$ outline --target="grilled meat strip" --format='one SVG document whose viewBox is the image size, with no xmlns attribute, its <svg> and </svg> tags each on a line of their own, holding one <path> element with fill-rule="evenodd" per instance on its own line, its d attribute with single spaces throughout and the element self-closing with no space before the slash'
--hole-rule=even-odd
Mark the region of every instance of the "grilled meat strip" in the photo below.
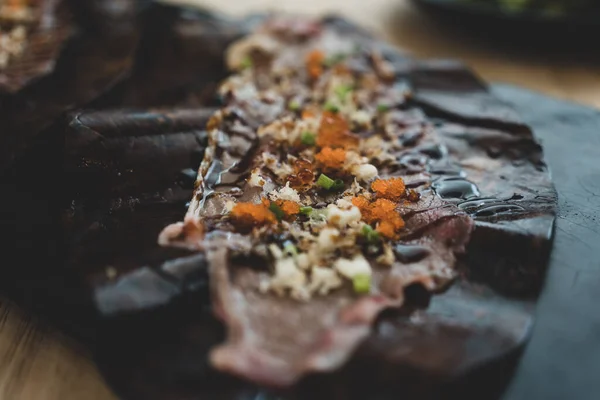
<svg viewBox="0 0 600 400">
<path fill-rule="evenodd" d="M 227 55 L 229 67 L 237 72 L 219 87 L 225 105 L 208 122 L 209 145 L 199 171 L 195 193 L 184 221 L 165 228 L 159 239 L 160 244 L 205 252 L 208 261 L 214 313 L 228 326 L 228 341 L 211 351 L 211 363 L 218 369 L 270 386 L 289 386 L 309 372 L 334 370 L 344 363 L 369 332 L 374 319 L 385 308 L 403 306 L 404 288 L 417 283 L 433 293 L 442 289 L 455 278 L 455 255 L 465 250 L 474 222 L 459 208 L 435 196 L 431 186 L 431 176 L 401 154 L 405 151 L 403 140 L 415 135 L 423 145 L 440 146 L 435 129 L 420 113 L 406 108 L 409 91 L 379 49 L 370 46 L 362 35 L 348 35 L 336 27 L 316 20 L 273 18 L 264 23 L 255 33 L 231 45 Z"/>
</svg>

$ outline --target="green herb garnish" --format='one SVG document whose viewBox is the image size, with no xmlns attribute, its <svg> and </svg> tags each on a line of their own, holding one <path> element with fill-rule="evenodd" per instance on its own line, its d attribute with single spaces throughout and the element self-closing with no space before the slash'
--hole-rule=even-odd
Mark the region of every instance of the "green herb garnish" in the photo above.
<svg viewBox="0 0 600 400">
<path fill-rule="evenodd" d="M 343 180 L 339 179 L 336 179 L 330 189 L 331 190 L 335 191 L 340 190 L 344 188 L 344 184 Z"/>
<path fill-rule="evenodd" d="M 323 65 L 326 67 L 331 67 L 335 65 L 344 60 L 347 56 L 347 54 L 343 53 L 338 53 L 328 57 L 323 61 Z"/>
<path fill-rule="evenodd" d="M 302 133 L 300 139 L 303 145 L 311 146 L 315 145 L 316 141 L 316 138 L 314 134 L 310 132 L 307 131 Z"/>
<path fill-rule="evenodd" d="M 348 94 L 352 92 L 353 88 L 351 85 L 341 85 L 336 87 L 334 91 L 340 100 L 343 101 L 345 100 Z"/>
<path fill-rule="evenodd" d="M 328 190 L 332 188 L 334 186 L 335 182 L 335 181 L 324 174 L 321 174 L 317 180 L 317 185 L 323 188 Z"/>
<path fill-rule="evenodd" d="M 375 244 L 379 242 L 380 241 L 380 237 L 378 232 L 374 230 L 371 226 L 366 224 L 367 225 L 364 225 L 361 232 L 363 236 L 369 244 Z"/>
<path fill-rule="evenodd" d="M 276 203 L 272 202 L 271 201 L 269 208 L 269 209 L 276 217 L 280 222 L 285 215 L 285 214 L 283 211 Z"/>
<path fill-rule="evenodd" d="M 309 206 L 302 206 L 304 207 L 300 207 L 300 213 L 304 215 L 309 215 L 313 212 L 313 208 Z"/>
<path fill-rule="evenodd" d="M 388 105 L 384 104 L 378 104 L 377 107 L 377 111 L 381 113 L 388 111 L 391 108 Z"/>
<path fill-rule="evenodd" d="M 240 65 L 242 69 L 246 69 L 252 67 L 253 63 L 251 58 L 249 56 L 245 56 L 241 61 Z"/>
<path fill-rule="evenodd" d="M 292 111 L 296 111 L 300 110 L 301 106 L 300 102 L 296 100 L 291 100 L 288 104 L 288 109 Z"/>
<path fill-rule="evenodd" d="M 310 219 L 313 220 L 318 220 L 325 221 L 327 217 L 327 209 L 314 209 L 310 214 Z"/>
<path fill-rule="evenodd" d="M 331 102 L 327 101 L 324 106 L 324 110 L 327 111 L 335 113 L 339 112 L 339 107 Z"/>
<path fill-rule="evenodd" d="M 353 288 L 356 293 L 361 294 L 365 294 L 370 292 L 371 284 L 371 276 L 366 274 L 360 274 L 358 275 L 357 275 L 352 278 Z"/>
</svg>

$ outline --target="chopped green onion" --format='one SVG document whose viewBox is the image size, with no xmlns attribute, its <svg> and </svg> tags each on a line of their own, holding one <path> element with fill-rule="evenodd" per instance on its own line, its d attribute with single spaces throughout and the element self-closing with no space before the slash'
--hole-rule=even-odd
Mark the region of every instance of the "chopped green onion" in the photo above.
<svg viewBox="0 0 600 400">
<path fill-rule="evenodd" d="M 307 131 L 302 133 L 300 138 L 303 145 L 311 146 L 315 145 L 316 141 L 315 135 L 312 133 Z"/>
<path fill-rule="evenodd" d="M 331 102 L 326 102 L 324 106 L 324 110 L 327 111 L 335 113 L 339 112 L 339 107 Z"/>
<path fill-rule="evenodd" d="M 300 102 L 296 100 L 291 100 L 288 105 L 288 109 L 292 111 L 296 111 L 300 110 L 301 106 Z"/>
<path fill-rule="evenodd" d="M 252 67 L 253 63 L 251 58 L 249 56 L 245 56 L 241 61 L 240 65 L 242 69 L 246 69 Z"/>
<path fill-rule="evenodd" d="M 356 293 L 361 294 L 365 294 L 370 292 L 371 284 L 371 276 L 366 274 L 358 274 L 352 278 L 353 288 Z"/>
<path fill-rule="evenodd" d="M 272 202 L 271 203 L 269 207 L 269 210 L 274 213 L 276 217 L 279 221 L 280 220 L 284 217 L 285 213 L 283 211 L 276 203 Z"/>
<path fill-rule="evenodd" d="M 341 101 L 344 101 L 347 95 L 352 92 L 353 89 L 351 85 L 341 85 L 336 87 L 334 91 L 338 97 Z"/>
<path fill-rule="evenodd" d="M 321 174 L 317 180 L 317 185 L 323 188 L 328 190 L 332 188 L 332 187 L 335 183 L 335 181 L 324 174 Z"/>
<path fill-rule="evenodd" d="M 390 107 L 388 105 L 384 104 L 378 104 L 377 107 L 377 111 L 382 113 L 388 111 Z"/>
<path fill-rule="evenodd" d="M 362 229 L 362 234 L 366 240 L 368 244 L 375 244 L 379 242 L 380 241 L 380 237 L 378 232 L 373 229 L 370 225 L 366 224 L 365 224 Z"/>
<path fill-rule="evenodd" d="M 340 190 L 344 188 L 344 184 L 343 180 L 339 179 L 336 179 L 334 182 L 334 183 L 330 189 L 331 190 L 336 190 L 334 191 Z"/>
<path fill-rule="evenodd" d="M 347 56 L 346 54 L 342 53 L 338 53 L 326 58 L 323 62 L 323 65 L 327 67 L 331 67 L 335 65 L 344 60 Z"/>
<path fill-rule="evenodd" d="M 305 207 L 300 207 L 300 213 L 304 215 L 309 215 L 313 212 L 313 208 L 309 206 L 303 206 Z"/>
<path fill-rule="evenodd" d="M 290 241 L 286 241 L 283 246 L 283 252 L 295 257 L 296 255 L 297 257 L 298 253 L 296 246 Z"/>
<path fill-rule="evenodd" d="M 310 219 L 313 220 L 318 220 L 325 221 L 327 217 L 327 209 L 314 209 L 310 214 Z"/>
</svg>

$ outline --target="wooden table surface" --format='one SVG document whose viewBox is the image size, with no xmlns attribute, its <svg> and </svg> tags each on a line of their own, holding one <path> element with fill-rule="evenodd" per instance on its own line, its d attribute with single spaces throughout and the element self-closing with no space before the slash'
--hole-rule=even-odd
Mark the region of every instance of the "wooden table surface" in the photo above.
<svg viewBox="0 0 600 400">
<path fill-rule="evenodd" d="M 516 84 L 554 96 L 579 102 L 600 108 L 600 66 L 593 67 L 575 58 L 568 58 L 506 54 L 472 40 L 467 40 L 437 24 L 405 0 L 177 0 L 183 2 L 209 6 L 234 14 L 271 9 L 309 13 L 336 12 L 360 23 L 383 36 L 418 57 L 448 57 L 461 59 L 470 65 L 485 79 Z M 36 318 L 26 314 L 8 300 L 0 301 L 0 400 L 35 400 L 39 399 L 58 400 L 107 400 L 116 398 L 104 382 L 84 349 L 50 328 L 43 326 Z"/>
</svg>

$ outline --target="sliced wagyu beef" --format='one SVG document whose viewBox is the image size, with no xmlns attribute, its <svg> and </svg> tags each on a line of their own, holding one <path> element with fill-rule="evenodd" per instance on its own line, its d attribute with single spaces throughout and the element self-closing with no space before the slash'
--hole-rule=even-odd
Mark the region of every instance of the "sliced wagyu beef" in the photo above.
<svg viewBox="0 0 600 400">
<path fill-rule="evenodd" d="M 445 151 L 432 125 L 420 114 L 410 109 L 408 87 L 397 79 L 394 65 L 385 59 L 381 51 L 365 43 L 362 36 L 349 35 L 316 19 L 269 19 L 252 34 L 230 45 L 227 55 L 228 66 L 236 72 L 221 84 L 219 91 L 225 105 L 207 122 L 209 144 L 200 168 L 194 196 L 184 221 L 168 226 L 159 237 L 160 244 L 205 252 L 208 261 L 214 313 L 228 326 L 227 342 L 213 349 L 209 358 L 215 368 L 270 386 L 290 386 L 307 372 L 336 370 L 370 333 L 373 322 L 382 309 L 403 306 L 405 288 L 417 283 L 433 293 L 442 289 L 456 277 L 456 254 L 464 252 L 474 224 L 465 211 L 435 195 L 430 174 L 424 168 L 426 149 L 442 157 Z M 424 154 L 407 152 L 403 141 L 412 134 L 421 145 Z M 463 196 L 478 195 L 474 185 L 465 180 L 454 184 L 474 187 Z"/>
</svg>

